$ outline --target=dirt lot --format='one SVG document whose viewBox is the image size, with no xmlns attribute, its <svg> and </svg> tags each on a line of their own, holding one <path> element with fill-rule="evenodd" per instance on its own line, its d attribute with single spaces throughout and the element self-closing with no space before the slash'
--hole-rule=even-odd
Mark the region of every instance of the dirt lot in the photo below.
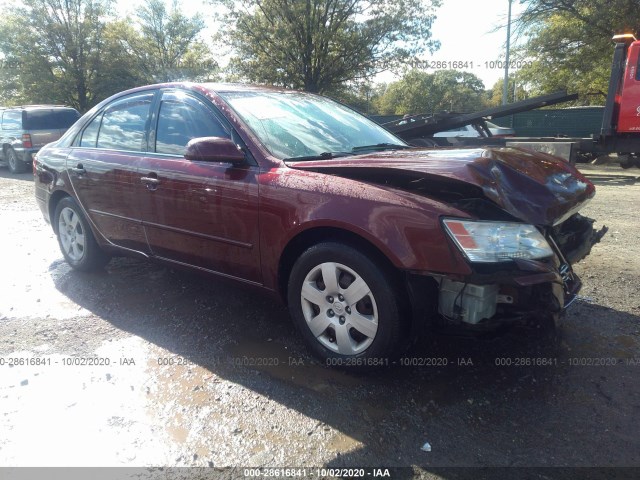
<svg viewBox="0 0 640 480">
<path fill-rule="evenodd" d="M 131 259 L 115 259 L 102 274 L 73 273 L 63 260 L 50 227 L 44 222 L 33 198 L 31 175 L 13 176 L 0 167 L 0 222 L 3 226 L 0 257 L 0 466 L 416 466 L 415 470 L 438 476 L 438 466 L 640 466 L 640 393 L 640 299 L 638 292 L 640 273 L 640 170 L 588 166 L 583 169 L 597 183 L 598 195 L 583 212 L 611 228 L 601 244 L 575 269 L 585 282 L 582 295 L 563 320 L 561 345 L 557 349 L 547 348 L 520 331 L 490 341 L 433 336 L 423 339 L 408 358 L 427 365 L 434 358 L 447 366 L 397 366 L 387 371 L 358 376 L 331 370 L 309 358 L 283 307 L 263 295 L 222 282 Z M 86 358 L 100 359 L 101 365 L 81 364 Z M 420 450 L 426 441 L 431 445 L 430 453 Z"/>
</svg>

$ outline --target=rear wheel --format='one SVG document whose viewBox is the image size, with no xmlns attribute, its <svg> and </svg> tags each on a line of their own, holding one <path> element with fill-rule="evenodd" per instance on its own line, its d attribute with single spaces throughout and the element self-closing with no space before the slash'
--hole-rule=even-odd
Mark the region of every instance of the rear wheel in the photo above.
<svg viewBox="0 0 640 480">
<path fill-rule="evenodd" d="M 389 364 L 407 342 L 407 320 L 402 314 L 403 307 L 398 290 L 389 280 L 395 276 L 380 268 L 370 258 L 348 245 L 337 243 L 321 243 L 306 250 L 295 263 L 290 276 L 288 288 L 288 299 L 290 311 L 296 325 L 315 354 L 330 365 L 364 367 L 374 367 Z"/>
<path fill-rule="evenodd" d="M 75 269 L 82 271 L 93 271 L 104 267 L 110 258 L 105 252 L 101 250 L 96 241 L 86 219 L 77 203 L 71 197 L 66 197 L 59 202 L 55 210 L 54 219 L 60 249 L 69 265 Z"/>
<path fill-rule="evenodd" d="M 21 160 L 19 158 L 17 154 L 13 148 L 9 147 L 5 153 L 9 169 L 11 173 L 24 173 L 27 169 L 27 164 Z"/>
</svg>

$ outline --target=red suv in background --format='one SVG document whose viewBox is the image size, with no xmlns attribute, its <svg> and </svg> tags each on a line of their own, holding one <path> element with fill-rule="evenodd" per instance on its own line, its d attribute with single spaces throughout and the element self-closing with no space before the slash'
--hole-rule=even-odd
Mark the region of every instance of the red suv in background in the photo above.
<svg viewBox="0 0 640 480">
<path fill-rule="evenodd" d="M 415 149 L 351 109 L 318 95 L 286 90 L 219 84 L 160 84 L 129 90 L 107 99 L 83 116 L 60 140 L 42 149 L 35 162 L 36 197 L 46 220 L 51 222 L 67 262 L 78 270 L 101 268 L 111 255 L 136 255 L 221 276 L 271 291 L 287 302 L 293 319 L 312 350 L 323 359 L 357 361 L 359 365 L 383 364 L 402 350 L 418 329 L 431 322 L 487 331 L 499 325 L 556 317 L 571 303 L 581 285 L 570 264 L 582 259 L 605 232 L 593 230 L 593 221 L 576 213 L 595 194 L 595 187 L 573 167 L 552 156 L 510 148 L 442 149 Z"/>
</svg>

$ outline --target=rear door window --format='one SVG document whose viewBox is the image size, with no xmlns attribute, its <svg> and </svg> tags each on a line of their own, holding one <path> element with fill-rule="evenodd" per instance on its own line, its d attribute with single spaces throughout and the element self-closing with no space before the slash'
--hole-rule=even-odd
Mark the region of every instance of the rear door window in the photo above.
<svg viewBox="0 0 640 480">
<path fill-rule="evenodd" d="M 130 97 L 110 105 L 104 112 L 98 132 L 97 143 L 97 148 L 131 151 L 136 152 L 145 151 L 147 146 L 146 134 L 153 94 Z M 93 127 L 91 123 L 88 128 Z"/>
<path fill-rule="evenodd" d="M 7 111 L 3 112 L 2 119 L 2 130 L 13 130 L 22 129 L 22 111 L 18 110 L 11 111 Z"/>
</svg>

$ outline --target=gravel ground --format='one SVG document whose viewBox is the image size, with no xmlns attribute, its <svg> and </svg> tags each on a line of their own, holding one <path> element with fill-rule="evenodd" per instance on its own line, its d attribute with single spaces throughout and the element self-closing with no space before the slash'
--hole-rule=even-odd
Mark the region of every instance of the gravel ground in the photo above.
<svg viewBox="0 0 640 480">
<path fill-rule="evenodd" d="M 639 246 L 640 170 L 586 166 L 582 168 L 598 186 L 597 197 L 582 211 L 611 229 L 589 257 L 574 268 L 584 281 L 582 295 L 563 320 L 561 344 L 555 349 L 523 332 L 482 340 L 427 335 L 411 353 L 410 359 L 440 359 L 441 366 L 402 366 L 364 376 L 330 370 L 309 357 L 284 308 L 259 292 L 242 289 L 232 284 L 133 259 L 114 259 L 101 274 L 83 274 L 71 271 L 62 258 L 50 227 L 44 222 L 33 198 L 33 182 L 30 174 L 12 175 L 0 167 L 0 222 L 3 226 L 0 258 L 0 466 L 328 466 L 414 466 L 415 471 L 439 479 L 438 468 L 452 466 L 639 466 L 640 358 Z M 427 441 L 432 451 L 420 450 Z"/>
</svg>

